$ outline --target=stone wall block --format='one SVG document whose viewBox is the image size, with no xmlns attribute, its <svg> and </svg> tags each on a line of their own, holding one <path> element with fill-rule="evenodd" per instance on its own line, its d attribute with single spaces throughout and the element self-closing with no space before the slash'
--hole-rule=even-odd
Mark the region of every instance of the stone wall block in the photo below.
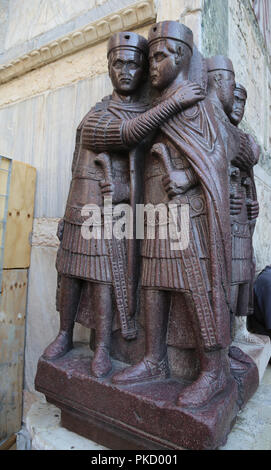
<svg viewBox="0 0 271 470">
<path fill-rule="evenodd" d="M 141 24 L 144 21 L 146 21 L 153 18 L 155 12 L 153 4 L 146 1 L 138 5 L 136 9 L 137 13 L 138 20 Z"/>
<path fill-rule="evenodd" d="M 123 16 L 123 22 L 125 29 L 132 28 L 138 23 L 137 15 L 135 9 L 128 9 L 124 11 Z"/>
<path fill-rule="evenodd" d="M 40 49 L 41 57 L 44 62 L 45 62 L 49 61 L 52 57 L 51 51 L 49 47 L 44 47 Z"/>
<path fill-rule="evenodd" d="M 83 33 L 87 42 L 93 42 L 97 40 L 98 38 L 98 36 L 96 28 L 92 26 L 87 26 L 87 27 L 83 29 Z"/>
<path fill-rule="evenodd" d="M 72 36 L 72 41 L 75 46 L 78 47 L 82 46 L 85 42 L 84 35 L 82 32 L 75 32 Z"/>
<path fill-rule="evenodd" d="M 34 68 L 39 62 L 41 58 L 41 56 L 40 51 L 36 50 L 35 50 L 31 52 L 30 53 L 29 55 L 31 59 L 31 67 L 33 67 Z"/>
<path fill-rule="evenodd" d="M 53 42 L 50 46 L 51 53 L 53 58 L 56 59 L 56 58 L 61 56 L 62 54 L 62 50 L 58 42 Z"/>
<path fill-rule="evenodd" d="M 71 51 L 72 51 L 73 47 L 72 45 L 72 41 L 70 37 L 63 37 L 65 38 L 61 39 L 60 43 L 63 53 L 67 53 Z"/>
<path fill-rule="evenodd" d="M 110 25 L 110 29 L 112 33 L 114 33 L 120 31 L 123 27 L 123 23 L 122 19 L 120 15 L 113 15 L 109 20 Z"/>
<path fill-rule="evenodd" d="M 109 36 L 111 31 L 110 28 L 108 21 L 103 20 L 105 21 L 102 21 L 97 24 L 97 28 L 98 38 L 101 38 L 99 39 L 105 38 Z"/>
</svg>

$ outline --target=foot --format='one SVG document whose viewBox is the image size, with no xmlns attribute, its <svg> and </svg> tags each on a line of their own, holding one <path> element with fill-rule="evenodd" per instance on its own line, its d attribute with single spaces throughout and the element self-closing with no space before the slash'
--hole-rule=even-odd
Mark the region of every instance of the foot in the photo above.
<svg viewBox="0 0 271 470">
<path fill-rule="evenodd" d="M 234 340 L 235 342 L 245 344 L 252 344 L 256 345 L 261 346 L 265 345 L 265 341 L 262 339 L 260 335 L 256 335 L 251 333 L 247 330 L 238 330 L 236 334 Z"/>
<path fill-rule="evenodd" d="M 59 333 L 55 340 L 46 348 L 43 354 L 43 358 L 50 360 L 57 359 L 63 356 L 69 351 L 73 348 L 72 335 L 71 333 L 63 330 L 59 332 Z"/>
<path fill-rule="evenodd" d="M 93 359 L 91 363 L 91 375 L 96 376 L 94 377 L 101 378 L 107 376 L 112 369 L 112 363 L 109 354 L 108 349 L 106 348 L 100 347 L 102 348 L 97 348 L 97 350 L 95 351 Z"/>
<path fill-rule="evenodd" d="M 247 372 L 250 366 L 252 361 L 250 357 L 245 354 L 240 348 L 233 346 L 232 345 L 229 349 L 229 354 L 230 368 L 232 372 L 243 373 Z"/>
<path fill-rule="evenodd" d="M 248 365 L 244 364 L 233 358 L 230 358 L 230 367 L 231 371 L 233 374 L 236 373 L 242 374 L 248 371 Z"/>
<path fill-rule="evenodd" d="M 200 375 L 196 381 L 189 386 L 185 388 L 178 398 L 177 405 L 182 407 L 197 408 L 205 405 L 216 395 L 221 392 L 226 388 L 227 382 L 227 377 L 224 369 L 216 369 L 212 371 L 203 371 Z"/>
<path fill-rule="evenodd" d="M 134 366 L 129 367 L 120 372 L 117 373 L 113 376 L 112 381 L 114 383 L 123 385 L 143 382 L 153 380 L 161 380 L 165 379 L 169 377 L 169 368 L 167 358 L 166 356 L 162 361 L 158 362 L 145 358 L 140 362 Z"/>
<path fill-rule="evenodd" d="M 234 341 L 239 343 L 248 344 L 252 344 L 260 346 L 263 346 L 265 343 L 264 339 L 262 339 L 260 335 L 256 335 L 251 333 L 247 330 L 247 317 L 235 317 L 235 334 Z"/>
</svg>

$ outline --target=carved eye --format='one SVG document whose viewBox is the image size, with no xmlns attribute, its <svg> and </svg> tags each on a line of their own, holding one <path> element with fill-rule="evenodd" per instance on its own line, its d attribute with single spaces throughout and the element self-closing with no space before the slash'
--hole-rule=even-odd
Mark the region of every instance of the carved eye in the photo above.
<svg viewBox="0 0 271 470">
<path fill-rule="evenodd" d="M 130 35 L 125 35 L 125 39 L 129 40 L 130 39 Z"/>
<path fill-rule="evenodd" d="M 135 62 L 129 62 L 129 68 L 132 70 L 134 70 L 138 68 L 140 66 Z"/>
<path fill-rule="evenodd" d="M 163 53 L 159 53 L 155 55 L 155 58 L 156 62 L 161 62 L 166 57 Z"/>
<path fill-rule="evenodd" d="M 114 67 L 118 69 L 122 67 L 122 62 L 118 60 L 114 63 Z"/>
</svg>

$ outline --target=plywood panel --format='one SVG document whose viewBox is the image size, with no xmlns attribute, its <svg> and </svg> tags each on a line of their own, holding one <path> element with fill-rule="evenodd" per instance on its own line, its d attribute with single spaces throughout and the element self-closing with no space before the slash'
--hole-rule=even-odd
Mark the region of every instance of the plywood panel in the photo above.
<svg viewBox="0 0 271 470">
<path fill-rule="evenodd" d="M 1 302 L 0 307 L 0 343 L 1 347 L 0 352 L 0 441 L 21 429 L 22 403 L 23 371 L 24 353 L 25 321 L 27 282 L 27 270 L 4 270 L 3 273 Z"/>
<path fill-rule="evenodd" d="M 30 165 L 17 161 L 13 161 L 12 166 L 8 206 L 7 220 L 4 255 L 4 269 L 27 268 L 30 264 L 30 251 L 31 249 L 29 237 L 32 230 L 33 220 L 34 204 L 36 177 L 36 169 Z"/>
</svg>

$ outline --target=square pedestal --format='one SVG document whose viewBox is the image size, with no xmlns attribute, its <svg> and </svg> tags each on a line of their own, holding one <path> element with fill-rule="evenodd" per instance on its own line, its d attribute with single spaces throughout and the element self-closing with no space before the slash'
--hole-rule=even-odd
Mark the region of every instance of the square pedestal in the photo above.
<svg viewBox="0 0 271 470">
<path fill-rule="evenodd" d="M 101 379 L 90 376 L 90 367 L 91 353 L 88 347 L 78 346 L 60 359 L 52 361 L 40 359 L 36 378 L 36 389 L 46 395 L 47 400 L 62 410 L 62 425 L 67 428 L 107 447 L 118 450 L 129 449 L 139 450 L 166 449 L 214 449 L 226 443 L 227 436 L 233 425 L 239 409 L 238 402 L 238 386 L 233 377 L 229 378 L 228 385 L 224 391 L 213 398 L 207 406 L 195 409 L 186 409 L 176 406 L 177 398 L 181 391 L 189 383 L 173 378 L 161 381 L 147 382 L 135 385 L 123 386 L 111 384 L 111 376 Z M 114 373 L 126 365 L 114 360 Z"/>
</svg>

